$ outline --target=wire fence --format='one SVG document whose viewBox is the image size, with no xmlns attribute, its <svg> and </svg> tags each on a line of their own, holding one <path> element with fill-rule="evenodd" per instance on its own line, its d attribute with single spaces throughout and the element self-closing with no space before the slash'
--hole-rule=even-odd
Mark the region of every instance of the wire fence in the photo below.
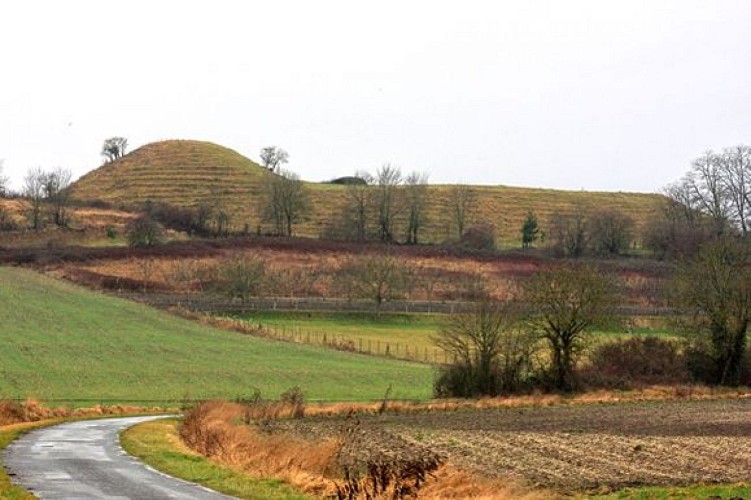
<svg viewBox="0 0 751 500">
<path fill-rule="evenodd" d="M 119 292 L 118 296 L 162 308 L 180 307 L 196 312 L 217 313 L 265 311 L 310 311 L 376 313 L 426 313 L 451 314 L 469 312 L 476 306 L 476 302 L 464 301 L 393 300 L 377 305 L 373 300 L 313 297 L 252 297 L 245 300 L 239 300 L 213 295 Z M 638 317 L 669 316 L 675 314 L 672 308 L 661 306 L 649 306 L 625 305 L 618 308 L 617 313 L 623 316 Z"/>
<path fill-rule="evenodd" d="M 343 351 L 371 355 L 381 356 L 417 362 L 433 364 L 445 364 L 453 361 L 446 351 L 435 346 L 428 346 L 403 342 L 397 342 L 381 339 L 374 339 L 305 329 L 300 327 L 272 326 L 265 325 L 261 327 L 265 337 L 288 342 L 319 345 Z"/>
</svg>

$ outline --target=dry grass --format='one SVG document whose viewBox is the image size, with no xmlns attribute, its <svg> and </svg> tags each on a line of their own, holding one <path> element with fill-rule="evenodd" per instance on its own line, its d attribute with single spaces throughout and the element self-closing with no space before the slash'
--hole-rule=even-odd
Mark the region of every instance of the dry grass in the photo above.
<svg viewBox="0 0 751 500">
<path fill-rule="evenodd" d="M 74 185 L 73 196 L 80 200 L 104 200 L 118 204 L 142 203 L 149 200 L 190 207 L 203 203 L 227 211 L 232 229 L 238 231 L 247 226 L 251 232 L 262 229 L 259 214 L 259 197 L 264 168 L 230 149 L 209 142 L 172 140 L 149 144 L 134 151 L 117 161 L 105 165 L 84 176 Z M 520 229 L 527 210 L 535 210 L 543 230 L 548 232 L 548 222 L 553 214 L 573 212 L 580 207 L 591 210 L 614 209 L 622 211 L 634 219 L 637 232 L 657 210 L 661 197 L 653 194 L 563 191 L 496 186 L 473 186 L 477 201 L 468 225 L 481 222 L 495 227 L 499 242 L 505 245 L 520 246 Z M 307 221 L 295 227 L 295 235 L 317 237 L 326 232 L 331 224 L 340 219 L 346 200 L 346 186 L 309 183 L 313 207 Z M 447 218 L 451 186 L 430 185 L 426 208 L 427 222 L 421 241 L 440 242 L 455 236 L 452 221 Z M 399 238 L 404 234 L 404 213 L 397 221 Z"/>
<path fill-rule="evenodd" d="M 55 408 L 48 408 L 36 400 L 28 399 L 21 402 L 10 400 L 0 400 L 0 426 L 29 422 L 35 422 L 47 419 L 112 415 L 155 413 L 161 413 L 178 411 L 174 408 L 147 407 L 127 405 L 97 405 L 92 407 L 71 409 L 63 407 Z"/>
<path fill-rule="evenodd" d="M 422 403 L 401 402 L 305 404 L 305 416 L 347 416 L 348 425 L 334 437 L 312 440 L 276 428 L 269 420 L 301 416 L 299 410 L 279 403 L 242 405 L 218 401 L 204 403 L 188 413 L 180 434 L 188 445 L 211 459 L 243 470 L 256 477 L 276 477 L 308 493 L 321 496 L 352 494 L 352 498 L 366 498 L 364 491 L 342 488 L 347 482 L 343 473 L 353 469 L 371 470 L 372 466 L 355 464 L 384 464 L 387 455 L 405 467 L 404 454 L 398 449 L 408 449 L 419 457 L 432 455 L 430 450 L 416 442 L 406 442 L 401 439 L 383 438 L 390 432 L 379 427 L 377 440 L 357 430 L 354 440 L 351 422 L 359 422 L 356 415 L 385 413 L 408 414 L 430 414 L 436 412 L 454 412 L 458 410 L 529 407 L 653 401 L 731 399 L 751 398 L 749 390 L 714 389 L 700 386 L 669 387 L 658 386 L 640 390 L 624 392 L 600 391 L 568 397 L 538 394 L 520 397 L 497 399 L 441 401 Z M 425 474 L 426 481 L 420 485 L 419 496 L 423 498 L 480 498 L 497 499 L 520 498 L 550 498 L 558 495 L 554 492 L 531 487 L 520 479 L 481 477 L 440 459 L 434 464 L 442 466 Z M 355 484 L 370 484 L 360 475 L 355 477 Z M 369 498 L 408 498 L 376 495 Z M 384 456 L 378 453 L 385 441 Z M 361 443 L 382 443 L 375 447 Z"/>
<path fill-rule="evenodd" d="M 751 398 L 751 388 L 726 388 L 697 385 L 682 385 L 680 386 L 654 386 L 625 391 L 607 390 L 599 390 L 570 395 L 536 393 L 528 395 L 471 400 L 463 399 L 452 400 L 448 399 L 434 400 L 426 402 L 392 401 L 384 401 L 365 403 L 308 403 L 306 407 L 306 416 L 333 416 L 350 414 L 403 413 L 443 412 L 472 409 L 513 408 L 564 405 L 578 405 L 654 401 L 740 399 Z"/>
<path fill-rule="evenodd" d="M 247 408 L 243 405 L 217 401 L 212 401 L 201 404 L 187 413 L 181 429 L 181 435 L 186 444 L 209 458 L 226 465 L 241 469 L 256 477 L 275 477 L 295 486 L 306 492 L 323 496 L 332 495 L 335 490 L 335 485 L 324 477 L 340 444 L 333 440 L 319 443 L 308 442 L 300 438 L 293 438 L 286 436 L 264 434 L 260 429 L 245 425 L 237 425 L 247 418 Z"/>
<path fill-rule="evenodd" d="M 259 291 L 260 296 L 350 298 L 351 292 L 339 275 L 343 267 L 352 259 L 370 252 L 383 252 L 383 246 L 330 245 L 318 249 L 316 242 L 303 240 L 286 246 L 270 244 L 265 239 L 240 241 L 234 248 L 214 248 L 211 255 L 183 256 L 166 252 L 160 256 L 135 255 L 63 264 L 57 274 L 80 282 L 82 273 L 92 278 L 92 283 L 106 281 L 116 286 L 137 281 L 143 284 L 142 288 L 180 293 L 202 293 L 211 288 L 219 264 L 227 259 L 248 257 L 263 261 L 266 275 Z M 410 271 L 409 288 L 401 294 L 407 300 L 473 300 L 481 289 L 500 300 L 514 293 L 517 282 L 545 268 L 553 266 L 556 262 L 532 255 L 502 254 L 491 258 L 484 256 L 441 254 L 433 248 L 402 247 L 395 249 L 401 263 Z M 662 262 L 594 261 L 605 272 L 611 272 L 619 278 L 619 290 L 623 305 L 646 308 L 666 305 L 660 282 L 669 271 Z"/>
<path fill-rule="evenodd" d="M 276 477 L 307 493 L 323 497 L 356 498 L 411 498 L 418 489 L 420 498 L 479 498 L 496 499 L 519 498 L 551 498 L 550 492 L 533 491 L 518 481 L 482 479 L 448 465 L 440 466 L 443 461 L 428 449 L 415 443 L 389 442 L 387 449 L 370 449 L 369 443 L 374 440 L 363 434 L 352 438 L 353 430 L 351 425 L 337 438 L 318 441 L 307 440 L 295 435 L 274 432 L 263 425 L 238 425 L 246 418 L 247 408 L 242 405 L 219 401 L 212 401 L 201 404 L 188 412 L 181 428 L 181 436 L 189 446 L 215 461 L 242 470 L 255 477 Z M 384 490 L 374 492 L 373 484 L 385 474 L 391 474 L 391 481 Z M 353 469 L 377 470 L 379 474 L 353 473 Z M 426 480 L 415 487 L 416 473 Z M 415 467 L 423 472 L 414 473 Z M 345 470 L 350 480 L 346 480 Z"/>
</svg>

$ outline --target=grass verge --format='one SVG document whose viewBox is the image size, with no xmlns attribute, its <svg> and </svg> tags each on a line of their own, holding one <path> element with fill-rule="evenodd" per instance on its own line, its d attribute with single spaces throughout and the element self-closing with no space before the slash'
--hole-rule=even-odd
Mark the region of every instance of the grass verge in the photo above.
<svg viewBox="0 0 751 500">
<path fill-rule="evenodd" d="M 614 499 L 634 499 L 638 500 L 679 499 L 734 499 L 751 498 L 751 485 L 745 484 L 738 484 L 736 485 L 698 485 L 682 487 L 654 487 L 628 488 L 609 494 L 585 498 Z"/>
<path fill-rule="evenodd" d="M 121 433 L 121 446 L 130 454 L 142 460 L 149 465 L 169 475 L 202 485 L 223 493 L 245 499 L 302 499 L 311 498 L 298 492 L 288 485 L 278 480 L 253 478 L 239 471 L 218 465 L 190 450 L 180 441 L 177 430 L 178 419 L 164 419 L 135 425 Z"/>
</svg>

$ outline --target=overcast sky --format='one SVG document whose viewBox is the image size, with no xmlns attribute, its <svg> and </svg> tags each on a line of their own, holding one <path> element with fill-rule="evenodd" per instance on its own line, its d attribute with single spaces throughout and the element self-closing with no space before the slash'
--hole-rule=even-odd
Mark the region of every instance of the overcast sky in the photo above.
<svg viewBox="0 0 751 500">
<path fill-rule="evenodd" d="M 180 138 L 218 142 L 256 160 L 261 146 L 278 145 L 290 152 L 289 168 L 308 180 L 324 180 L 392 162 L 406 171 L 428 171 L 432 183 L 456 182 L 613 191 L 656 191 L 682 175 L 701 152 L 751 141 L 751 1 L 450 1 L 263 1 L 24 1 L 0 3 L 0 158 L 16 187 L 29 167 L 66 167 L 78 176 L 100 165 L 102 139 L 116 135 L 128 137 L 131 149 L 156 140 Z"/>
</svg>

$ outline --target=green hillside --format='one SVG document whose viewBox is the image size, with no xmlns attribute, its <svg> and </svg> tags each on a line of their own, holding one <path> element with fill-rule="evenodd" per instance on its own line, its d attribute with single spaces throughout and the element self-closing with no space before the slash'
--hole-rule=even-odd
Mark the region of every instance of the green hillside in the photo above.
<svg viewBox="0 0 751 500">
<path fill-rule="evenodd" d="M 174 140 L 148 144 L 111 163 L 106 164 L 84 176 L 73 185 L 72 195 L 76 200 L 103 200 L 118 204 L 142 203 L 148 200 L 190 207 L 203 203 L 225 211 L 230 215 L 230 225 L 237 231 L 247 226 L 252 232 L 261 226 L 259 211 L 262 179 L 266 173 L 262 167 L 232 150 L 209 142 Z M 593 212 L 608 209 L 619 210 L 633 218 L 638 232 L 655 213 L 662 199 L 661 195 L 640 193 L 568 191 L 500 186 L 472 186 L 476 204 L 468 222 L 489 224 L 495 227 L 499 243 L 512 246 L 518 245 L 520 227 L 527 210 L 535 210 L 543 230 L 547 230 L 551 216 L 582 209 Z M 319 237 L 326 234 L 346 210 L 347 187 L 340 185 L 309 183 L 312 205 L 306 221 L 294 227 L 297 236 Z M 421 238 L 426 242 L 439 242 L 453 237 L 455 231 L 450 215 L 450 194 L 452 187 L 447 185 L 431 185 L 426 206 L 427 222 Z M 403 238 L 404 213 L 396 234 Z"/>
<path fill-rule="evenodd" d="M 268 341 L 201 325 L 131 302 L 98 294 L 22 269 L 0 267 L 0 374 L 0 397 L 72 398 L 89 401 L 108 401 L 224 397 L 250 395 L 256 387 L 267 397 L 275 397 L 288 388 L 299 385 L 310 399 L 373 399 L 381 397 L 391 383 L 395 398 L 425 398 L 430 396 L 433 371 L 429 366 L 369 357 L 307 346 Z"/>
</svg>

